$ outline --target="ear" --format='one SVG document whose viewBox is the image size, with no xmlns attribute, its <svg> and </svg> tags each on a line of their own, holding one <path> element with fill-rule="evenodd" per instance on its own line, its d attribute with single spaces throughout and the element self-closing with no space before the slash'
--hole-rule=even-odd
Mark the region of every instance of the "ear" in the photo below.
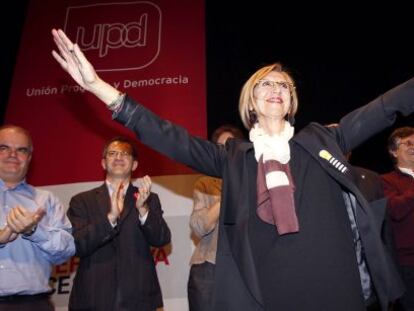
<svg viewBox="0 0 414 311">
<path fill-rule="evenodd" d="M 136 160 L 134 160 L 132 166 L 132 171 L 135 171 L 138 166 L 138 161 Z"/>
<path fill-rule="evenodd" d="M 396 158 L 397 160 L 397 152 L 394 150 L 389 150 L 389 152 L 395 160 Z"/>
<path fill-rule="evenodd" d="M 101 162 L 102 168 L 106 171 L 107 170 L 105 158 L 104 160 L 102 157 Z"/>
</svg>

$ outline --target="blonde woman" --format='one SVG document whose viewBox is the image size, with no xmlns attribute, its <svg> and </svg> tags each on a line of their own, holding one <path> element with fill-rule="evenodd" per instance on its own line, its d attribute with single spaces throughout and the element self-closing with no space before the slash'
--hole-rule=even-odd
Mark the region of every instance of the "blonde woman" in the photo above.
<svg viewBox="0 0 414 311">
<path fill-rule="evenodd" d="M 219 236 L 216 260 L 215 292 L 212 310 L 316 310 L 356 311 L 378 309 L 386 311 L 390 303 L 402 294 L 401 280 L 381 241 L 379 216 L 373 214 L 386 208 L 383 200 L 368 203 L 354 183 L 353 171 L 343 155 L 379 131 L 392 124 L 398 112 L 407 115 L 414 111 L 414 79 L 407 81 L 341 119 L 337 128 L 328 128 L 313 122 L 295 135 L 292 121 L 298 107 L 298 100 L 293 79 L 280 64 L 265 66 L 253 74 L 242 88 L 239 107 L 241 117 L 250 134 L 250 141 L 230 140 L 223 147 L 193 136 L 184 129 L 160 118 L 126 95 L 122 94 L 99 77 L 80 49 L 60 30 L 52 30 L 59 52 L 53 51 L 54 58 L 73 78 L 78 84 L 98 97 L 112 110 L 114 119 L 134 131 L 142 142 L 160 152 L 203 173 L 223 180 L 219 224 Z"/>
</svg>

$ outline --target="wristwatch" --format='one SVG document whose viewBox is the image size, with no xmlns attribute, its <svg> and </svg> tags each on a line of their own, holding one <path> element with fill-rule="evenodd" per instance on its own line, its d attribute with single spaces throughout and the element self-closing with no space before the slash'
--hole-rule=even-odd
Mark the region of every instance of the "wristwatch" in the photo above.
<svg viewBox="0 0 414 311">
<path fill-rule="evenodd" d="M 36 225 L 28 232 L 22 234 L 25 236 L 29 236 L 33 235 L 37 228 L 37 225 Z"/>
</svg>

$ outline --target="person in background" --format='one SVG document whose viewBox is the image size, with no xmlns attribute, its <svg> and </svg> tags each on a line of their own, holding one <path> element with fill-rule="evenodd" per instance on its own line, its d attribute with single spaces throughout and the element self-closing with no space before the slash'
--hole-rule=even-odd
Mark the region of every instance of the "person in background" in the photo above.
<svg viewBox="0 0 414 311">
<path fill-rule="evenodd" d="M 80 263 L 74 281 L 69 301 L 69 310 L 76 311 L 87 310 L 112 311 L 116 310 L 131 311 L 137 310 L 144 311 L 153 311 L 163 305 L 161 292 L 152 255 L 149 246 L 160 247 L 170 243 L 171 236 L 170 231 L 164 219 L 158 195 L 150 191 L 152 182 L 148 175 L 141 179 L 139 189 L 131 184 L 131 176 L 138 166 L 137 151 L 134 143 L 125 137 L 115 137 L 107 142 L 104 148 L 101 163 L 106 175 L 105 182 L 97 188 L 76 195 L 71 199 L 69 208 L 67 213 L 74 227 L 73 233 L 76 245 L 76 255 L 80 257 Z"/>
<path fill-rule="evenodd" d="M 12 125 L 5 125 L 0 127 L 0 283 L 0 311 L 46 311 L 55 310 L 49 298 L 51 291 L 49 284 L 49 279 L 53 265 L 63 263 L 76 253 L 74 240 L 71 234 L 71 225 L 65 214 L 65 209 L 57 197 L 48 191 L 37 188 L 27 183 L 26 176 L 33 154 L 33 146 L 31 137 L 28 131 L 18 126 Z"/>
<path fill-rule="evenodd" d="M 397 114 L 407 115 L 414 112 L 414 78 L 401 84 L 364 106 L 344 116 L 336 128 L 329 128 L 313 122 L 294 135 L 293 119 L 298 108 L 298 99 L 293 78 L 280 63 L 264 66 L 252 74 L 242 88 L 239 104 L 240 117 L 249 132 L 249 141 L 233 139 L 222 146 L 189 134 L 185 129 L 159 117 L 145 107 L 100 78 L 77 44 L 73 43 L 62 30 L 51 30 L 59 52 L 51 52 L 61 66 L 79 85 L 99 98 L 113 113 L 113 118 L 134 132 L 141 142 L 157 151 L 206 175 L 223 178 L 212 310 L 242 311 L 275 310 L 316 311 L 325 310 L 348 311 L 363 311 L 380 306 L 382 311 L 388 310 L 389 305 L 402 294 L 403 286 L 395 266 L 383 243 L 375 212 L 356 185 L 344 155 L 372 136 L 393 123 Z M 356 220 L 350 219 L 347 210 L 348 203 L 355 212 Z M 362 255 L 361 265 L 356 259 Z"/>
<path fill-rule="evenodd" d="M 391 224 L 396 248 L 397 258 L 401 274 L 406 287 L 406 291 L 399 301 L 399 310 L 406 311 L 414 311 L 414 127 L 402 127 L 394 130 L 388 140 L 388 152 L 395 165 L 394 170 L 382 176 L 385 194 L 388 198 L 389 202 L 389 212 L 391 219 Z"/>
<path fill-rule="evenodd" d="M 188 299 L 190 311 L 197 311 L 210 310 L 212 303 L 214 280 L 214 276 L 218 231 L 218 221 L 220 210 L 220 200 L 222 187 L 222 183 L 221 179 L 207 176 L 203 176 L 196 181 L 193 194 L 193 211 L 190 218 L 190 227 L 199 240 L 190 261 L 191 265 L 188 284 Z M 237 127 L 230 125 L 223 125 L 216 129 L 211 136 L 211 142 L 224 146 L 228 139 L 234 138 L 243 139 L 243 132 Z"/>
</svg>

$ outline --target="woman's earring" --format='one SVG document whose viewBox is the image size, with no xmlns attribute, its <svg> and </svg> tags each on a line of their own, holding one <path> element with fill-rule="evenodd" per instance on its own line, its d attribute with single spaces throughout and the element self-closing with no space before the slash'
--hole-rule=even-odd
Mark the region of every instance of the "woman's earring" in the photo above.
<svg viewBox="0 0 414 311">
<path fill-rule="evenodd" d="M 249 109 L 249 123 L 252 125 L 256 123 L 257 123 L 258 119 L 257 121 L 257 115 L 256 113 L 253 109 Z"/>
</svg>

